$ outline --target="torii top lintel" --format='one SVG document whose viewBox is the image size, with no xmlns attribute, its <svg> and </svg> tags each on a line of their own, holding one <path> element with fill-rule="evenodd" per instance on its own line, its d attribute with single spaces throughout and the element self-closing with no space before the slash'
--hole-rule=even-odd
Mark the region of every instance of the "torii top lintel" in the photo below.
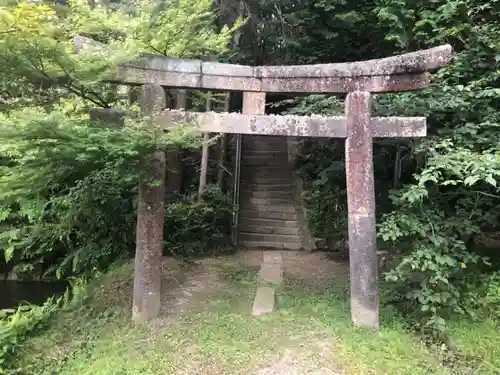
<svg viewBox="0 0 500 375">
<path fill-rule="evenodd" d="M 249 66 L 191 60 L 174 59 L 158 56 L 145 56 L 136 61 L 129 62 L 120 66 L 111 81 L 135 85 L 154 83 L 167 87 L 231 91 L 275 92 L 290 93 L 345 93 L 355 91 L 386 92 L 410 91 L 425 88 L 429 83 L 429 72 L 440 68 L 448 64 L 452 57 L 452 48 L 449 44 L 410 53 L 379 59 L 356 62 L 308 65 L 274 66 Z M 95 47 L 100 43 L 78 35 L 74 40 L 78 51 Z"/>
</svg>

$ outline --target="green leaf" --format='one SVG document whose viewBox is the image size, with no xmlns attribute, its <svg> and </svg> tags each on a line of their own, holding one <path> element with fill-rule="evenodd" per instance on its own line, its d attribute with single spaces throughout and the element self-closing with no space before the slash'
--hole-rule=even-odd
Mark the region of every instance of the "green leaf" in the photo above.
<svg viewBox="0 0 500 375">
<path fill-rule="evenodd" d="M 463 181 L 465 185 L 470 186 L 474 184 L 481 179 L 480 178 L 478 175 L 473 175 L 466 177 Z"/>
<path fill-rule="evenodd" d="M 4 257 L 6 262 L 9 262 L 13 257 L 15 251 L 15 247 L 16 246 L 12 245 L 4 249 Z"/>
<path fill-rule="evenodd" d="M 497 186 L 497 182 L 495 178 L 491 175 L 488 175 L 485 180 L 486 180 L 486 182 L 495 187 Z"/>
</svg>

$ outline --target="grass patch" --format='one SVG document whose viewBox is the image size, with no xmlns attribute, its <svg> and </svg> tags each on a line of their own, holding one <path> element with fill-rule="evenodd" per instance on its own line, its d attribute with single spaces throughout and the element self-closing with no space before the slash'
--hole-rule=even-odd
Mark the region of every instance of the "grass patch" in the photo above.
<svg viewBox="0 0 500 375">
<path fill-rule="evenodd" d="M 452 370 L 443 367 L 440 355 L 426 347 L 416 336 L 405 330 L 398 317 L 389 310 L 383 312 L 381 330 L 377 332 L 351 327 L 346 286 L 338 282 L 326 290 L 315 290 L 287 281 L 278 291 L 278 313 L 263 317 L 252 317 L 251 312 L 252 300 L 257 287 L 257 270 L 223 264 L 218 268 L 219 276 L 227 284 L 216 297 L 208 298 L 202 311 L 188 313 L 178 317 L 161 317 L 145 325 L 133 325 L 130 318 L 130 284 L 131 266 L 127 264 L 115 269 L 92 285 L 93 296 L 87 305 L 74 311 L 61 314 L 52 323 L 50 329 L 27 341 L 18 357 L 18 365 L 25 369 L 21 373 L 33 375 L 170 375 L 185 374 L 241 375 L 256 374 L 261 369 L 279 363 L 283 374 L 307 374 L 319 369 L 328 369 L 345 375 L 378 374 L 403 375 L 438 374 L 498 374 L 492 370 L 498 363 L 499 340 L 497 326 L 458 325 L 452 328 L 452 338 L 459 352 L 476 357 L 482 355 L 482 368 L 472 364 L 462 363 Z M 486 367 L 485 362 L 491 362 L 492 366 Z M 290 355 L 292 360 L 284 361 Z"/>
<path fill-rule="evenodd" d="M 469 374 L 492 374 L 496 375 L 500 374 L 500 327 L 499 323 L 492 320 L 486 319 L 478 322 L 474 322 L 465 319 L 450 322 L 449 327 L 449 339 L 452 350 L 463 360 L 459 365 L 465 369 L 469 369 Z"/>
</svg>

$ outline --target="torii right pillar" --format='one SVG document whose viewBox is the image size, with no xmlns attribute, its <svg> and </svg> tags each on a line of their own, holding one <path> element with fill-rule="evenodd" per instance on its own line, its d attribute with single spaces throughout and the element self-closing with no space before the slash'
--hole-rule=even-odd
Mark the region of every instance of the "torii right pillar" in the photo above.
<svg viewBox="0 0 500 375">
<path fill-rule="evenodd" d="M 351 312 L 353 323 L 358 326 L 374 328 L 379 328 L 379 301 L 378 278 L 378 264 L 376 242 L 376 229 L 372 131 L 370 124 L 371 114 L 371 94 L 367 92 L 352 92 L 347 95 L 345 107 L 347 134 L 345 145 L 346 161 L 346 173 L 348 204 L 349 260 L 350 268 Z"/>
</svg>

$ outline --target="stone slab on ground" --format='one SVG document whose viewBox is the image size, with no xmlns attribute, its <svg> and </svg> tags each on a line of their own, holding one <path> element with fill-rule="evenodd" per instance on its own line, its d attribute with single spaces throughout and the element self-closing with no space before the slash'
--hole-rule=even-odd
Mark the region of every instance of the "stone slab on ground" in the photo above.
<svg viewBox="0 0 500 375">
<path fill-rule="evenodd" d="M 257 290 L 253 305 L 252 314 L 255 316 L 259 316 L 271 313 L 274 309 L 274 307 L 276 300 L 275 295 L 275 291 L 273 288 L 265 286 L 260 286 Z"/>
<path fill-rule="evenodd" d="M 264 283 L 281 284 L 283 280 L 283 269 L 280 265 L 267 263 L 262 263 L 259 273 L 259 282 Z"/>
<path fill-rule="evenodd" d="M 281 265 L 283 264 L 282 253 L 281 251 L 265 251 L 263 254 L 263 263 L 266 264 L 277 264 Z"/>
<path fill-rule="evenodd" d="M 283 279 L 283 259 L 281 251 L 264 251 L 263 254 L 261 266 L 258 278 L 261 285 L 258 289 L 254 300 L 253 309 L 253 315 L 259 316 L 262 315 L 272 313 L 274 309 L 276 301 L 275 290 L 270 287 L 264 286 L 261 284 L 269 284 L 269 283 L 278 285 L 282 283 Z"/>
</svg>

